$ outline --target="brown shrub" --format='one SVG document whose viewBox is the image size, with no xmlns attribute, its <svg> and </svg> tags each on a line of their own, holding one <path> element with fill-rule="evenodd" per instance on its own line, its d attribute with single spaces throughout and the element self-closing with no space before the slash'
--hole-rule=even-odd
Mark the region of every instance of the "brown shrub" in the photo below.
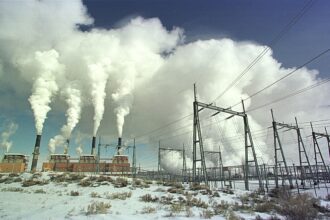
<svg viewBox="0 0 330 220">
<path fill-rule="evenodd" d="M 172 187 L 173 188 L 169 188 L 167 191 L 170 193 L 172 193 L 183 194 L 184 192 L 185 191 L 181 188 L 178 188 Z"/>
<path fill-rule="evenodd" d="M 157 202 L 159 200 L 158 197 L 154 197 L 150 194 L 146 194 L 140 197 L 141 202 L 142 201 L 145 202 Z"/>
<path fill-rule="evenodd" d="M 71 191 L 70 194 L 70 196 L 79 196 L 81 194 L 77 191 Z"/>
<path fill-rule="evenodd" d="M 106 214 L 109 208 L 111 208 L 111 204 L 110 203 L 106 203 L 102 202 L 93 201 L 90 205 L 89 204 L 85 213 L 87 215 L 104 214 Z"/>
<path fill-rule="evenodd" d="M 302 220 L 315 219 L 318 213 L 318 211 L 314 206 L 314 204 L 318 204 L 318 200 L 314 198 L 308 194 L 297 194 L 299 195 L 288 196 L 290 197 L 284 199 L 280 198 L 279 201 L 279 205 L 275 207 L 279 213 L 292 220 Z"/>
<path fill-rule="evenodd" d="M 156 211 L 156 209 L 152 207 L 148 206 L 146 207 L 144 207 L 141 212 L 141 214 L 146 214 L 155 213 Z"/>
<path fill-rule="evenodd" d="M 27 187 L 35 185 L 45 185 L 49 183 L 48 181 L 44 181 L 33 179 L 27 179 L 29 180 L 24 180 L 22 183 L 22 187 Z"/>
<path fill-rule="evenodd" d="M 190 190 L 196 191 L 199 190 L 209 190 L 209 187 L 207 185 L 203 185 L 196 183 L 194 183 L 190 185 Z"/>
<path fill-rule="evenodd" d="M 114 184 L 114 186 L 118 188 L 125 187 L 128 185 L 128 182 L 126 178 L 119 177 L 117 178 L 116 179 L 113 184 Z"/>
</svg>

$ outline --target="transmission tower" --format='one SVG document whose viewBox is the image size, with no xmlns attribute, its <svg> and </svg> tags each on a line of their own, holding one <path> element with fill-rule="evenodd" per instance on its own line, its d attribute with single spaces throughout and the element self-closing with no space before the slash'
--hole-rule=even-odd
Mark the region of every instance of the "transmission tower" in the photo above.
<svg viewBox="0 0 330 220">
<path fill-rule="evenodd" d="M 275 121 L 273 113 L 273 111 L 271 108 L 272 121 L 272 125 L 274 137 L 274 144 L 275 156 L 274 154 L 275 160 L 275 168 L 274 172 L 275 178 L 275 184 L 277 189 L 278 187 L 278 167 L 280 167 L 280 164 L 283 163 L 285 168 L 286 173 L 285 177 L 286 176 L 289 182 L 290 186 L 290 188 L 293 188 L 292 178 L 291 177 L 289 171 L 284 154 L 280 138 L 279 139 L 278 128 L 277 128 L 279 125 L 280 129 L 282 128 L 291 128 L 291 126 L 286 124 L 279 123 Z M 281 159 L 279 159 L 278 151 L 279 152 L 280 152 Z M 283 180 L 283 176 L 282 174 L 282 178 Z M 283 183 L 285 182 L 283 181 L 282 181 Z M 277 145 L 278 142 L 278 147 Z"/>
<path fill-rule="evenodd" d="M 197 166 L 197 162 L 201 162 L 201 169 L 204 181 L 206 185 L 208 185 L 207 174 L 206 166 L 205 161 L 203 145 L 202 135 L 199 117 L 199 113 L 203 108 L 199 109 L 199 104 L 197 100 L 197 95 L 196 86 L 194 83 L 194 92 L 193 113 L 194 114 L 193 121 L 193 182 L 198 183 L 196 182 L 200 182 L 199 175 L 197 180 L 196 174 Z M 200 156 L 199 160 L 197 159 L 197 145 L 199 146 Z"/>
<path fill-rule="evenodd" d="M 194 83 L 194 119 L 193 142 L 193 180 L 197 183 L 196 172 L 196 163 L 200 161 L 202 166 L 202 174 L 206 185 L 208 181 L 207 178 L 207 173 L 205 164 L 205 160 L 203 146 L 202 135 L 200 125 L 199 116 L 199 112 L 205 109 L 208 109 L 216 111 L 216 113 L 212 114 L 212 117 L 222 112 L 232 115 L 227 118 L 228 119 L 235 116 L 239 116 L 243 118 L 244 125 L 245 143 L 245 189 L 249 191 L 249 183 L 248 181 L 250 173 L 250 168 L 249 164 L 254 163 L 259 184 L 260 189 L 263 190 L 263 186 L 256 155 L 254 145 L 247 115 L 245 111 L 244 103 L 242 100 L 243 112 L 234 111 L 229 108 L 223 108 L 215 106 L 211 103 L 212 104 L 207 104 L 197 101 L 196 92 L 196 87 Z M 197 159 L 197 143 L 199 146 L 201 159 Z M 253 151 L 252 152 L 252 157 L 249 157 L 249 150 Z"/>
<path fill-rule="evenodd" d="M 327 141 L 328 146 L 328 150 L 330 145 L 329 139 L 329 135 L 327 134 L 320 133 L 314 132 L 313 126 L 312 123 L 310 123 L 312 131 L 313 142 L 314 150 L 315 161 L 316 169 L 316 175 L 317 183 L 319 183 L 320 176 L 319 165 L 320 164 L 322 168 L 323 165 L 322 173 L 323 179 L 330 180 L 329 176 L 329 172 L 325 164 L 322 153 L 321 153 L 319 145 L 317 140 L 320 138 L 325 137 Z M 325 177 L 324 175 L 325 173 Z"/>
</svg>

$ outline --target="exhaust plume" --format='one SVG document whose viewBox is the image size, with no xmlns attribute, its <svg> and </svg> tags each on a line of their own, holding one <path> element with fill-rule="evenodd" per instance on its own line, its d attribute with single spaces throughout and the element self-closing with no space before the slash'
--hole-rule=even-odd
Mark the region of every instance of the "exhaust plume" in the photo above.
<svg viewBox="0 0 330 220">
<path fill-rule="evenodd" d="M 0 147 L 5 149 L 7 153 L 8 152 L 9 152 L 11 147 L 12 147 L 13 142 L 8 139 L 17 131 L 18 127 L 18 125 L 13 122 L 11 122 L 6 126 L 4 130 L 1 134 L 1 136 Z"/>
<path fill-rule="evenodd" d="M 55 153 L 56 149 L 56 147 L 64 147 L 64 151 L 67 152 L 68 150 L 68 141 L 70 138 L 73 130 L 79 121 L 81 112 L 81 103 L 82 103 L 80 90 L 77 89 L 71 86 L 70 86 L 65 89 L 65 90 L 63 94 L 65 98 L 65 102 L 67 103 L 68 107 L 67 111 L 66 112 L 67 121 L 65 125 L 61 128 L 61 134 L 57 135 L 54 137 L 50 139 L 48 146 L 49 151 L 51 154 Z"/>
<path fill-rule="evenodd" d="M 91 81 L 91 93 L 92 101 L 94 108 L 94 118 L 93 136 L 95 137 L 97 133 L 101 121 L 103 117 L 104 111 L 104 103 L 106 95 L 105 90 L 107 82 L 108 76 L 107 72 L 106 71 L 106 65 L 101 63 L 97 63 L 99 64 L 92 64 L 88 65 L 89 73 L 88 71 L 89 77 Z"/>
<path fill-rule="evenodd" d="M 59 54 L 54 50 L 48 50 L 50 51 L 40 52 L 39 51 L 35 53 L 35 59 L 37 63 L 39 71 L 38 70 L 36 81 L 33 83 L 32 94 L 29 98 L 29 101 L 34 114 L 36 131 L 39 136 L 42 132 L 44 123 L 47 117 L 47 113 L 51 110 L 50 106 L 49 106 L 51 102 L 53 97 L 58 90 L 58 86 L 56 82 L 56 75 L 63 71 L 63 67 L 58 61 Z"/>
</svg>

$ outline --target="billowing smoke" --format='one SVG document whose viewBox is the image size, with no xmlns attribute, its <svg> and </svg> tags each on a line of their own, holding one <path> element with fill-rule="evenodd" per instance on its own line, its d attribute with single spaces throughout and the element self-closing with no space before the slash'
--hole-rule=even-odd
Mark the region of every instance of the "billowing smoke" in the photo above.
<svg viewBox="0 0 330 220">
<path fill-rule="evenodd" d="M 105 91 L 107 83 L 108 75 L 107 71 L 106 69 L 109 64 L 105 63 L 98 63 L 96 64 L 89 64 L 88 67 L 89 72 L 88 73 L 89 78 L 91 85 L 91 93 L 92 101 L 94 108 L 94 115 L 93 120 L 94 118 L 93 136 L 95 137 L 97 133 L 99 127 L 104 113 L 104 104 L 106 95 Z"/>
<path fill-rule="evenodd" d="M 126 117 L 128 115 L 130 111 L 131 103 L 132 96 L 130 92 L 131 90 L 130 88 L 126 89 L 129 85 L 120 85 L 123 87 L 120 87 L 121 89 L 115 93 L 112 94 L 113 101 L 114 100 L 118 105 L 114 110 L 114 111 L 116 115 L 117 124 L 117 128 L 118 136 L 121 137 L 122 137 L 122 133 L 125 119 L 125 115 Z"/>
<path fill-rule="evenodd" d="M 25 1 L 20 4 L 13 4 L 9 1 L 0 1 L 0 26 L 2 30 L 0 34 L 0 88 L 17 91 L 13 94 L 0 94 L 0 108 L 9 111 L 26 109 L 23 103 L 15 100 L 24 100 L 32 84 L 32 94 L 29 99 L 35 116 L 37 134 L 41 133 L 44 122 L 51 107 L 56 114 L 66 112 L 67 119 L 59 137 L 54 138 L 54 145 L 67 139 L 79 121 L 79 130 L 105 135 L 108 141 L 123 133 L 128 137 L 138 137 L 136 143 L 151 147 L 146 152 L 155 150 L 156 143 L 160 140 L 164 146 L 181 149 L 182 143 L 186 143 L 187 167 L 191 166 L 192 140 L 192 120 L 193 84 L 197 82 L 198 98 L 201 102 L 210 103 L 264 50 L 264 46 L 251 42 L 238 42 L 228 38 L 200 40 L 184 43 L 183 29 L 177 28 L 168 31 L 157 18 L 146 19 L 139 17 L 130 20 L 115 29 L 101 29 L 90 26 L 88 31 L 82 31 L 76 26 L 92 24 L 92 19 L 81 1 Z M 257 156 L 268 163 L 273 156 L 272 135 L 267 134 L 267 128 L 272 124 L 268 108 L 274 108 L 275 117 L 281 121 L 292 123 L 295 115 L 302 122 L 328 118 L 328 109 L 320 106 L 327 105 L 330 86 L 325 84 L 305 93 L 303 98 L 294 97 L 249 113 L 249 121 L 252 132 L 263 130 L 261 134 L 254 135 Z M 244 153 L 244 132 L 242 119 L 238 117 L 227 119 L 229 115 L 221 114 L 211 117 L 214 111 L 202 110 L 200 117 L 205 150 L 215 151 L 221 146 L 224 165 L 240 164 Z M 244 77 L 238 84 L 227 92 L 216 104 L 222 107 L 229 107 L 295 69 L 285 67 L 278 61 L 274 59 L 270 50 Z M 302 68 L 292 76 L 276 84 L 251 100 L 247 100 L 244 107 L 248 110 L 315 83 L 321 80 L 318 71 Z M 181 170 L 181 154 L 169 155 L 164 159 L 167 170 Z M 64 96 L 68 107 L 66 110 L 56 102 L 50 104 L 58 90 L 65 91 L 68 87 L 66 81 L 75 83 Z M 293 161 L 297 161 L 296 146 L 290 145 L 283 141 L 284 151 Z M 207 165 L 214 166 L 218 159 L 206 154 Z M 238 111 L 242 111 L 241 105 L 232 108 Z M 80 96 L 85 108 L 78 102 Z"/>
<path fill-rule="evenodd" d="M 66 124 L 62 127 L 61 132 L 65 139 L 70 139 L 72 131 L 76 126 L 78 123 L 80 119 L 82 103 L 81 94 L 80 90 L 72 86 L 68 86 L 70 87 L 67 87 L 64 93 L 66 104 L 67 102 L 68 108 L 66 114 L 67 120 Z"/>
<path fill-rule="evenodd" d="M 49 142 L 48 147 L 50 153 L 55 153 L 56 147 L 64 147 L 64 152 L 67 152 L 69 146 L 68 146 L 72 131 L 76 126 L 79 121 L 81 113 L 82 103 L 81 94 L 80 90 L 76 88 L 72 85 L 70 85 L 64 90 L 62 94 L 68 107 L 66 114 L 67 119 L 66 123 L 61 129 L 61 134 L 55 136 L 55 137 L 51 138 Z"/>
<path fill-rule="evenodd" d="M 64 70 L 62 65 L 58 61 L 59 55 L 56 50 L 48 50 L 50 51 L 41 52 L 37 51 L 35 54 L 36 65 L 38 66 L 37 76 L 33 84 L 32 93 L 33 94 L 29 97 L 29 101 L 34 114 L 36 131 L 40 135 L 42 134 L 43 126 L 48 113 L 51 109 L 50 104 L 54 95 L 55 95 L 58 90 L 58 86 L 56 82 L 56 75 L 60 74 Z"/>
<path fill-rule="evenodd" d="M 1 134 L 0 144 L 0 148 L 6 149 L 4 150 L 7 152 L 9 152 L 11 147 L 12 147 L 13 142 L 11 140 L 10 142 L 10 137 L 15 133 L 18 127 L 19 126 L 15 123 L 11 122 L 5 126 Z"/>
</svg>

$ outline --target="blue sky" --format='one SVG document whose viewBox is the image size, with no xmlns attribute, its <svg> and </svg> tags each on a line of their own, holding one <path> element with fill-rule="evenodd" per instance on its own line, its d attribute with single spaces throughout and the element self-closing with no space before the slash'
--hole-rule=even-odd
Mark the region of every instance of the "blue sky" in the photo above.
<svg viewBox="0 0 330 220">
<path fill-rule="evenodd" d="M 88 13 L 94 20 L 92 27 L 108 29 L 120 27 L 130 19 L 139 16 L 146 18 L 159 18 L 162 23 L 168 30 L 177 27 L 184 28 L 185 42 L 193 42 L 197 40 L 228 38 L 238 41 L 248 41 L 263 45 L 267 45 L 309 1 L 293 0 L 289 1 L 285 0 L 268 1 L 260 0 L 214 0 L 200 1 L 182 0 L 178 1 L 150 0 L 83 0 L 84 4 L 87 8 Z M 272 49 L 274 58 L 288 68 L 295 67 L 300 65 L 325 49 L 330 47 L 330 1 L 324 0 L 316 1 L 307 12 L 282 38 Z M 32 155 L 35 135 L 33 116 L 30 109 L 18 109 L 13 112 L 1 111 L 0 122 L 14 121 L 19 124 L 19 129 L 12 138 L 14 142 L 13 150 Z M 49 112 L 44 130 L 41 153 L 46 157 L 48 140 L 55 135 L 62 125 L 65 118 L 64 114 Z M 318 69 L 322 77 L 330 77 L 329 62 L 330 55 L 328 54 L 307 66 L 311 69 Z M 90 140 L 86 140 L 84 143 L 88 152 Z M 16 93 L 8 89 L 7 93 Z M 71 148 L 71 153 L 76 152 Z"/>
</svg>

